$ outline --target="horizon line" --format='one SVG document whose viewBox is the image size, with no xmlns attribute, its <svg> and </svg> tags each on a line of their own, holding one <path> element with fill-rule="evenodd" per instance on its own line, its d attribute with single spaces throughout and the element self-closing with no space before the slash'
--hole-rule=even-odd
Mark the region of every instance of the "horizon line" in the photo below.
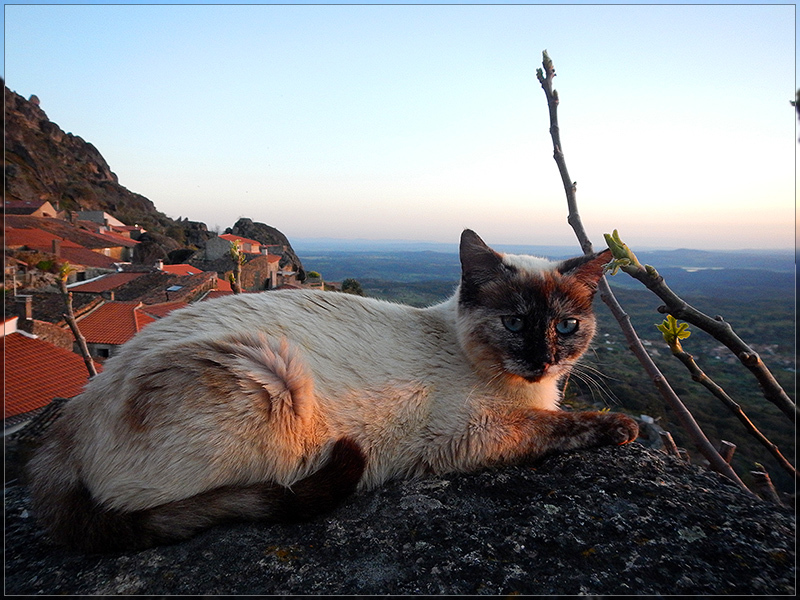
<svg viewBox="0 0 800 600">
<path fill-rule="evenodd" d="M 407 245 L 448 247 L 457 250 L 459 246 L 458 242 L 445 242 L 415 239 L 395 238 L 341 238 L 328 236 L 312 237 L 297 237 L 290 238 L 291 246 L 300 245 L 307 243 L 317 245 L 325 244 L 350 245 L 362 244 L 367 245 Z M 695 248 L 683 246 L 635 246 L 635 251 L 648 252 L 664 251 L 668 252 L 681 251 L 736 253 L 756 252 L 763 253 L 797 253 L 797 247 L 749 247 L 732 249 L 710 248 Z M 490 243 L 489 245 L 500 247 L 560 248 L 581 250 L 577 241 L 572 244 L 556 243 L 531 244 L 527 243 L 499 242 Z"/>
</svg>

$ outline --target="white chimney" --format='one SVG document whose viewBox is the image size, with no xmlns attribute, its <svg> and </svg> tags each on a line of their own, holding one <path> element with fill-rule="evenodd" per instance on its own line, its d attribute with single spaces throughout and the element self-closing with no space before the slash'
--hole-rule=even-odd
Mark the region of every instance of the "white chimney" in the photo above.
<svg viewBox="0 0 800 600">
<path fill-rule="evenodd" d="M 160 259 L 155 262 L 155 267 L 160 271 L 162 271 L 164 265 L 163 260 Z"/>
</svg>

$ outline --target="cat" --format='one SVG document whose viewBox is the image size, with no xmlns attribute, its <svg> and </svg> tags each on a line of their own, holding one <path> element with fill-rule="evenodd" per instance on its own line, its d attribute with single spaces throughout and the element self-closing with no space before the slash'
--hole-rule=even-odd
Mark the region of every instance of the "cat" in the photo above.
<svg viewBox="0 0 800 600">
<path fill-rule="evenodd" d="M 564 378 L 588 348 L 596 327 L 591 306 L 609 251 L 560 261 L 494 252 L 474 231 L 464 230 L 460 240 L 461 281 L 450 300 L 424 309 L 341 293 L 287 290 L 230 296 L 191 305 L 147 326 L 124 346 L 87 385 L 83 393 L 68 402 L 29 465 L 34 513 L 56 541 L 88 552 L 134 550 L 185 539 L 214 524 L 234 520 L 301 521 L 330 510 L 358 490 L 369 490 L 390 479 L 440 474 L 529 461 L 551 452 L 632 442 L 639 432 L 634 419 L 612 412 L 568 412 L 559 409 Z"/>
</svg>

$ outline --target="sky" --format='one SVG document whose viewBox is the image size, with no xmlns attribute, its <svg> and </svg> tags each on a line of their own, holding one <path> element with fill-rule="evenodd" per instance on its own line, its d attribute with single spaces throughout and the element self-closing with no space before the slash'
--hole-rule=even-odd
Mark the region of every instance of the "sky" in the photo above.
<svg viewBox="0 0 800 600">
<path fill-rule="evenodd" d="M 797 116 L 791 104 L 796 90 L 795 5 L 108 5 L 4 5 L 4 78 L 8 87 L 26 98 L 35 93 L 51 121 L 97 146 L 123 186 L 146 197 L 171 218 L 186 217 L 223 232 L 241 216 L 269 224 L 293 238 L 398 239 L 455 243 L 463 227 L 474 228 L 489 244 L 576 245 L 553 152 L 546 98 L 535 76 L 546 48 L 555 64 L 562 143 L 584 224 L 596 248 L 604 247 L 603 234 L 614 229 L 634 248 L 770 249 L 795 247 Z"/>
</svg>

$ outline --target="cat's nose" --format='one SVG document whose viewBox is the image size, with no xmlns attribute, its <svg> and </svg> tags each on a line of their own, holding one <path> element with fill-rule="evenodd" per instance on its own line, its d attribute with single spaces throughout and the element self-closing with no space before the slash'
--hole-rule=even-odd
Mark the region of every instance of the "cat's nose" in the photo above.
<svg viewBox="0 0 800 600">
<path fill-rule="evenodd" d="M 541 379 L 547 372 L 552 365 L 549 363 L 544 363 L 539 367 L 531 371 L 531 375 L 528 379 L 535 382 Z"/>
</svg>

